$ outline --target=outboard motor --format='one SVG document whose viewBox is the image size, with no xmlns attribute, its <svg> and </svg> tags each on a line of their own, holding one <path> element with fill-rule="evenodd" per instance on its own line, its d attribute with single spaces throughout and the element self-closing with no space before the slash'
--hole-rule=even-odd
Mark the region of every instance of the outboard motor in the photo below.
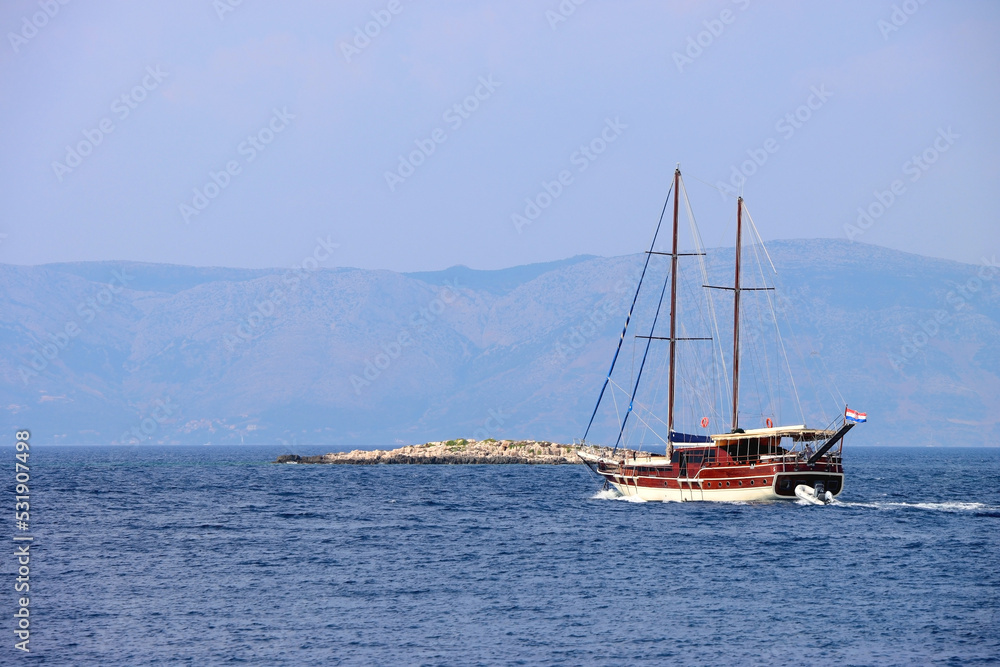
<svg viewBox="0 0 1000 667">
<path fill-rule="evenodd" d="M 825 490 L 825 486 L 823 482 L 817 482 L 814 487 L 803 484 L 797 485 L 795 489 L 795 495 L 802 500 L 806 501 L 813 504 L 829 504 L 833 502 L 833 494 Z"/>
</svg>

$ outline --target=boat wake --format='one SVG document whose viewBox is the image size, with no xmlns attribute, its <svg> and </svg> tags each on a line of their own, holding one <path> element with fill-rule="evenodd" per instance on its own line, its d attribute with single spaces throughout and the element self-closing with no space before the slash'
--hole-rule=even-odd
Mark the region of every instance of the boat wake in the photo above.
<svg viewBox="0 0 1000 667">
<path fill-rule="evenodd" d="M 621 494 L 615 490 L 610 488 L 608 489 L 603 489 L 592 496 L 591 499 L 602 500 L 613 500 L 637 503 L 644 503 L 648 501 L 637 496 L 626 496 Z"/>
<path fill-rule="evenodd" d="M 961 502 L 957 501 L 945 502 L 917 502 L 913 503 L 901 502 L 874 502 L 870 503 L 860 502 L 843 502 L 835 499 L 833 505 L 848 507 L 859 507 L 883 510 L 894 510 L 912 508 L 933 511 L 940 511 L 952 513 L 975 512 L 990 512 L 994 513 L 1000 511 L 1000 507 L 978 502 Z"/>
<path fill-rule="evenodd" d="M 908 509 L 914 509 L 952 513 L 973 513 L 1000 518 L 1000 506 L 990 505 L 978 502 L 961 502 L 957 501 L 947 502 L 846 502 L 834 499 L 824 506 L 851 508 L 862 508 L 886 511 Z M 637 496 L 625 496 L 613 489 L 604 489 L 591 496 L 591 500 L 610 500 L 637 503 L 644 503 L 648 501 Z M 714 504 L 729 505 L 775 504 L 773 503 L 750 503 L 746 501 L 715 501 Z M 801 499 L 795 499 L 794 504 L 803 507 L 814 507 L 817 503 Z"/>
</svg>

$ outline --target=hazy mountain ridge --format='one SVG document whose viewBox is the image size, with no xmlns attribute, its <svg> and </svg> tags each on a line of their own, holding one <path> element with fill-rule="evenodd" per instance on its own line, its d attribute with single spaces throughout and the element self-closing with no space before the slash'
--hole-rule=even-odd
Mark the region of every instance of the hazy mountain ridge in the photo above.
<svg viewBox="0 0 1000 667">
<path fill-rule="evenodd" d="M 31 427 L 40 442 L 323 442 L 335 447 L 392 445 L 454 437 L 532 438 L 566 442 L 582 434 L 615 346 L 644 256 L 584 257 L 499 271 L 475 271 L 464 267 L 409 274 L 341 268 L 291 274 L 286 270 L 221 269 L 112 262 L 0 267 L 5 289 L 0 299 L 4 413 L 9 427 Z M 803 359 L 816 358 L 854 407 L 869 411 L 872 420 L 852 437 L 870 444 L 997 444 L 1000 435 L 1000 271 L 837 240 L 771 242 L 768 247 L 777 270 L 778 303 L 798 334 L 794 342 Z M 709 274 L 727 279 L 733 248 L 708 251 Z M 653 273 L 647 298 L 657 297 L 663 273 Z M 799 384 L 808 385 L 804 366 L 790 353 Z"/>
</svg>

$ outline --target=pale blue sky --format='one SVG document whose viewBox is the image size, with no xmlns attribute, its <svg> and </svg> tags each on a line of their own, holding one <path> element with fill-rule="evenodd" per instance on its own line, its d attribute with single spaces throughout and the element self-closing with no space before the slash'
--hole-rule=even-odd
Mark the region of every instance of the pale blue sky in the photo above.
<svg viewBox="0 0 1000 667">
<path fill-rule="evenodd" d="M 662 2 L 588 0 L 556 21 L 560 1 L 444 1 L 270 2 L 247 0 L 219 17 L 224 0 L 194 0 L 153 3 L 7 0 L 0 8 L 0 194 L 0 262 L 23 264 L 106 259 L 249 267 L 290 266 L 311 253 L 318 235 L 342 244 L 329 264 L 400 270 L 437 269 L 460 263 L 477 268 L 496 268 L 585 254 L 615 255 L 640 251 L 648 241 L 675 163 L 680 162 L 708 245 L 732 244 L 725 226 L 736 207 L 702 182 L 727 182 L 747 159 L 745 197 L 764 238 L 843 237 L 863 206 L 879 214 L 878 196 L 890 204 L 856 239 L 907 251 L 969 262 L 1000 252 L 997 203 L 1000 92 L 1000 5 L 994 1 L 812 2 L 741 0 Z M 526 216 L 526 197 L 549 205 L 519 231 L 511 216 Z M 367 43 L 354 35 L 379 16 L 385 23 Z M 425 147 L 412 171 L 399 160 L 419 147 Z M 82 142 L 87 156 L 66 156 Z M 930 165 L 911 162 L 925 153 Z"/>
</svg>

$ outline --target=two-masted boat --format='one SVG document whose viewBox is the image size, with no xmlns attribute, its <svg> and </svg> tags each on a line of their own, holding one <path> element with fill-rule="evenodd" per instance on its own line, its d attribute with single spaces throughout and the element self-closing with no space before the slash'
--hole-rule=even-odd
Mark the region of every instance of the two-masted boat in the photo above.
<svg viewBox="0 0 1000 667">
<path fill-rule="evenodd" d="M 745 208 L 742 196 L 737 199 L 735 272 L 733 286 L 701 285 L 705 288 L 727 290 L 734 297 L 731 366 L 731 421 L 728 433 L 694 434 L 675 431 L 675 405 L 677 398 L 677 343 L 712 338 L 683 336 L 678 327 L 678 263 L 681 258 L 706 254 L 702 252 L 678 252 L 678 211 L 682 182 L 679 166 L 670 189 L 673 196 L 672 251 L 655 252 L 656 242 L 671 195 L 666 200 L 615 354 L 582 441 L 584 446 L 615 369 L 652 256 L 669 257 L 669 335 L 655 336 L 660 305 L 647 336 L 634 336 L 644 340 L 645 351 L 632 384 L 628 408 L 623 415 L 614 447 L 589 447 L 578 452 L 586 464 L 620 494 L 648 500 L 679 501 L 732 501 L 803 500 L 815 503 L 828 503 L 844 489 L 843 438 L 855 424 L 866 420 L 866 415 L 846 408 L 833 422 L 823 428 L 810 428 L 804 424 L 775 426 L 769 417 L 760 428 L 743 429 L 740 425 L 740 322 L 741 296 L 748 291 L 770 291 L 774 288 L 741 285 L 741 255 Z M 654 342 L 668 344 L 667 394 L 664 455 L 626 446 L 622 440 L 631 417 L 639 419 L 633 409 L 650 345 Z M 668 288 L 665 278 L 659 304 Z M 708 427 L 707 416 L 699 424 Z"/>
</svg>

